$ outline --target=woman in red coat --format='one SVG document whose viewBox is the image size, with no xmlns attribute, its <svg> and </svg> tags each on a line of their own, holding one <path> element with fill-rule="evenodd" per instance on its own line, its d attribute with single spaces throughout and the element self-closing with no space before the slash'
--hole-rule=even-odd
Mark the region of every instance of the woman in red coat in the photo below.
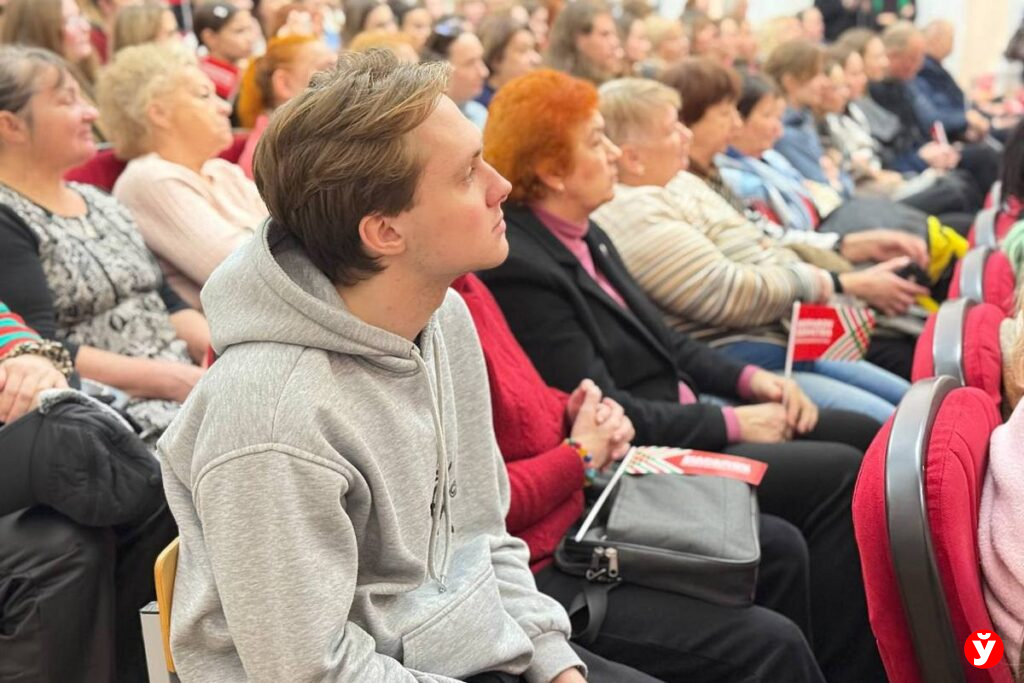
<svg viewBox="0 0 1024 683">
<path fill-rule="evenodd" d="M 506 518 L 507 529 L 527 543 L 538 588 L 568 606 L 582 589 L 583 579 L 565 574 L 551 563 L 556 546 L 584 512 L 583 492 L 587 469 L 600 468 L 626 451 L 634 429 L 618 404 L 601 396 L 599 388 L 587 379 L 570 395 L 546 385 L 512 333 L 499 306 L 485 285 L 474 275 L 463 276 L 452 284 L 467 304 L 475 324 L 487 366 L 495 431 L 510 480 L 510 506 Z M 824 681 L 804 637 L 809 625 L 809 585 L 807 548 L 798 529 L 778 518 L 762 514 L 760 536 L 762 555 L 754 608 L 722 607 L 674 593 L 624 583 L 609 594 L 608 612 L 597 639 L 588 649 L 609 659 L 626 664 L 665 681 Z M 583 462 L 577 443 L 593 457 L 591 463 Z M 779 652 L 778 657 L 764 657 L 769 652 Z"/>
</svg>

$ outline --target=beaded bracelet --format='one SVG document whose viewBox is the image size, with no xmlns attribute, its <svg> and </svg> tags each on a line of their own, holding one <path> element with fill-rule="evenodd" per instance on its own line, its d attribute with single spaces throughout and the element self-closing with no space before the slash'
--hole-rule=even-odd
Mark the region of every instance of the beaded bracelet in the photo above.
<svg viewBox="0 0 1024 683">
<path fill-rule="evenodd" d="M 590 485 L 596 477 L 597 473 L 595 469 L 591 467 L 592 457 L 581 443 L 570 437 L 566 439 L 564 443 L 575 451 L 582 461 L 586 480 L 585 484 Z"/>
<path fill-rule="evenodd" d="M 57 342 L 48 340 L 32 341 L 19 344 L 6 354 L 0 361 L 23 355 L 36 355 L 46 358 L 67 378 L 69 379 L 74 369 L 69 352 L 63 345 Z"/>
</svg>

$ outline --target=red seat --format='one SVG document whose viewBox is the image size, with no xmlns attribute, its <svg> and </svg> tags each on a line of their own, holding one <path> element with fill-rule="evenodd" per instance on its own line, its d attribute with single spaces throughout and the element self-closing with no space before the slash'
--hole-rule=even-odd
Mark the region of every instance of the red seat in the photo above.
<svg viewBox="0 0 1024 683">
<path fill-rule="evenodd" d="M 101 145 L 95 156 L 83 164 L 65 173 L 65 180 L 84 183 L 96 186 L 109 193 L 126 166 L 126 162 L 116 157 L 109 145 Z M 244 149 L 248 136 L 248 131 L 235 132 L 231 145 L 220 153 L 219 157 L 236 164 Z"/>
<path fill-rule="evenodd" d="M 967 255 L 956 264 L 948 294 L 948 299 L 967 298 L 980 303 L 996 304 L 1008 314 L 1012 314 L 1015 284 L 1015 275 L 1011 264 L 1004 254 L 990 247 L 979 246 L 970 250 Z"/>
<path fill-rule="evenodd" d="M 989 435 L 1000 422 L 994 403 L 979 389 L 961 388 L 953 378 L 942 377 L 916 383 L 866 452 L 852 502 L 855 531 L 861 557 L 870 620 L 889 679 L 895 683 L 931 683 L 961 681 L 969 683 L 1011 683 L 1012 676 L 1005 659 L 990 669 L 976 669 L 965 661 L 964 644 L 973 631 L 994 631 L 983 597 L 977 547 L 978 508 L 988 452 Z"/>
<path fill-rule="evenodd" d="M 999 339 L 999 329 L 1006 315 L 1000 308 L 991 304 L 977 304 L 965 299 L 944 302 L 937 314 L 931 316 L 917 342 L 912 369 L 912 382 L 941 375 L 954 377 L 964 385 L 981 389 L 998 405 L 1002 402 L 1002 355 Z"/>
</svg>

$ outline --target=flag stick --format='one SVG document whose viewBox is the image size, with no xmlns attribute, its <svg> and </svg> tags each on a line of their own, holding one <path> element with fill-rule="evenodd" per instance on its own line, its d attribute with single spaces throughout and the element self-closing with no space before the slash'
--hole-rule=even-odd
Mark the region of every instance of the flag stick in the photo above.
<svg viewBox="0 0 1024 683">
<path fill-rule="evenodd" d="M 575 542 L 580 542 L 593 523 L 598 513 L 607 500 L 610 494 L 630 465 L 636 451 L 636 447 L 631 447 L 625 457 L 621 462 L 618 468 L 594 505 L 574 538 Z"/>
<path fill-rule="evenodd" d="M 801 303 L 799 300 L 794 303 L 787 348 L 787 352 L 785 364 L 784 377 L 791 380 L 792 374 L 793 358 Z"/>
</svg>

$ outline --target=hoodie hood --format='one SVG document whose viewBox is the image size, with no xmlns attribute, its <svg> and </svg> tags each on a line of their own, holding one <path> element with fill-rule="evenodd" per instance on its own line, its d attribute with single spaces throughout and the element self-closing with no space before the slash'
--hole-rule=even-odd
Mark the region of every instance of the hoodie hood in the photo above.
<svg viewBox="0 0 1024 683">
<path fill-rule="evenodd" d="M 432 528 L 428 557 L 428 572 L 444 592 L 452 544 L 452 526 L 448 493 L 450 464 L 443 424 L 443 403 L 437 313 L 433 315 L 421 334 L 423 349 L 404 338 L 364 322 L 349 311 L 333 284 L 311 261 L 297 241 L 269 219 L 257 229 L 253 239 L 237 250 L 212 274 L 200 295 L 210 325 L 212 345 L 219 356 L 232 346 L 255 342 L 274 342 L 358 357 L 385 370 L 399 374 L 422 373 L 430 391 L 436 453 L 436 485 L 430 511 Z"/>
<path fill-rule="evenodd" d="M 368 324 L 351 314 L 332 283 L 310 260 L 297 241 L 269 219 L 257 229 L 253 238 L 233 253 L 211 275 L 201 293 L 201 299 L 210 327 L 212 345 L 219 356 L 231 346 L 253 342 L 271 342 L 316 348 L 345 355 L 362 356 L 375 364 L 396 372 L 417 371 L 416 346 L 407 339 Z M 423 339 L 431 338 L 436 324 L 436 314 L 423 331 Z"/>
</svg>

